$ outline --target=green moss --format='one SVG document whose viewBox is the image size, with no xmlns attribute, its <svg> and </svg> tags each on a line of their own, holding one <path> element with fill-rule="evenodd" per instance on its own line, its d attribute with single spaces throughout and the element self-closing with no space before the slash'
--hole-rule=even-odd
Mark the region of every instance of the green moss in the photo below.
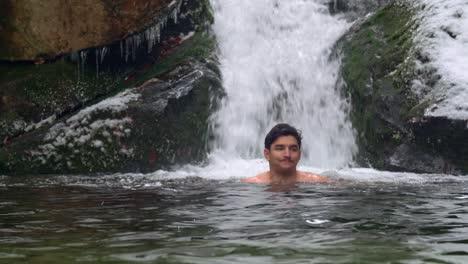
<svg viewBox="0 0 468 264">
<path fill-rule="evenodd" d="M 7 98 L 0 107 L 1 111 L 0 116 L 0 123 L 10 124 L 16 120 L 23 120 L 27 123 L 33 122 L 37 122 L 54 114 L 62 115 L 97 98 L 117 89 L 117 85 L 120 80 L 120 76 L 107 73 L 101 73 L 98 77 L 94 71 L 88 70 L 83 70 L 79 71 L 78 65 L 74 63 L 63 61 L 55 62 L 38 65 L 28 64 L 4 64 L 0 65 L 0 96 Z M 0 131 L 0 136 L 13 136 L 15 132 Z"/>
<path fill-rule="evenodd" d="M 169 71 L 174 69 L 176 66 L 184 63 L 191 59 L 195 59 L 200 60 L 209 57 L 212 53 L 214 49 L 215 43 L 214 37 L 208 33 L 202 32 L 197 31 L 194 36 L 189 39 L 185 41 L 179 46 L 172 51 L 165 57 L 160 61 L 150 70 L 140 75 L 132 82 L 125 84 L 123 88 L 131 87 L 140 85 L 145 81 L 159 76 Z"/>
<path fill-rule="evenodd" d="M 213 24 L 214 22 L 214 17 L 213 10 L 211 4 L 209 0 L 203 0 L 202 5 L 202 13 L 205 19 L 209 24 Z"/>
<path fill-rule="evenodd" d="M 400 132 L 397 124 L 405 121 L 408 111 L 414 106 L 414 101 L 408 100 L 408 79 L 405 71 L 409 65 L 405 65 L 412 45 L 412 18 L 413 14 L 411 8 L 407 5 L 394 2 L 380 10 L 366 21 L 350 40 L 343 45 L 344 55 L 342 73 L 353 103 L 351 118 L 353 125 L 358 132 L 358 141 L 361 151 L 375 166 L 383 164 L 382 158 L 383 154 L 400 143 L 403 137 Z"/>
</svg>

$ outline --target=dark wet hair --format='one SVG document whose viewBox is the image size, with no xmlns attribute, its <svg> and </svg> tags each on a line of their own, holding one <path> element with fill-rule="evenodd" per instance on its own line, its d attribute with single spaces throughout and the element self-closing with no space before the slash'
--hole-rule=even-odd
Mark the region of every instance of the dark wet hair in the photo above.
<svg viewBox="0 0 468 264">
<path fill-rule="evenodd" d="M 301 132 L 294 127 L 288 124 L 284 123 L 280 123 L 280 124 L 275 125 L 268 133 L 265 138 L 265 140 L 264 145 L 266 149 L 270 150 L 270 148 L 273 143 L 278 137 L 283 136 L 291 136 L 295 137 L 298 143 L 300 149 L 301 145 L 301 141 L 302 139 Z"/>
</svg>

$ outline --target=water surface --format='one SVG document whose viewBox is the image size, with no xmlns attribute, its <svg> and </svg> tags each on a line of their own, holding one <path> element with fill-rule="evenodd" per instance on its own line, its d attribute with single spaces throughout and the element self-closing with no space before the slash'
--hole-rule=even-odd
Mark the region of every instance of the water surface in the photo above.
<svg viewBox="0 0 468 264">
<path fill-rule="evenodd" d="M 260 263 L 468 263 L 468 185 L 463 177 L 435 177 L 422 181 L 382 181 L 377 179 L 363 181 L 349 180 L 326 184 L 303 184 L 296 186 L 277 186 L 242 184 L 237 179 L 213 180 L 196 177 L 162 180 L 136 175 L 96 176 L 0 177 L 0 263 Z"/>
</svg>

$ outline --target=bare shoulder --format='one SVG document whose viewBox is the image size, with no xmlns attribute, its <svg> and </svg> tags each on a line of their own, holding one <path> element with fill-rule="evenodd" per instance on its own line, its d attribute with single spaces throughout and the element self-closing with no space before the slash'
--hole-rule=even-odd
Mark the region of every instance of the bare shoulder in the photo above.
<svg viewBox="0 0 468 264">
<path fill-rule="evenodd" d="M 264 172 L 264 173 L 259 174 L 253 177 L 245 178 L 241 180 L 241 182 L 246 183 L 264 183 L 268 182 L 268 178 L 269 178 L 268 172 Z"/>
<path fill-rule="evenodd" d="M 331 180 L 327 177 L 312 173 L 299 171 L 298 173 L 299 177 L 299 180 L 297 181 L 304 182 L 330 182 Z"/>
</svg>

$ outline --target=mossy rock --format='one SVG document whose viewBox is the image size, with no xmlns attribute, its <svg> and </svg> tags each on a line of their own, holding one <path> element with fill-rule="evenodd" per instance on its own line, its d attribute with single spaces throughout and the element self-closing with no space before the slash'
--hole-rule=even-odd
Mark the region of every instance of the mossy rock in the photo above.
<svg viewBox="0 0 468 264">
<path fill-rule="evenodd" d="M 409 79 L 407 74 L 412 66 L 407 60 L 410 55 L 410 49 L 412 45 L 413 16 L 410 5 L 395 2 L 386 6 L 378 11 L 361 25 L 359 29 L 348 36 L 343 45 L 344 56 L 342 69 L 342 73 L 353 104 L 351 119 L 354 126 L 358 132 L 358 140 L 361 156 L 361 161 L 367 160 L 376 167 L 384 167 L 383 157 L 391 153 L 393 149 L 400 144 L 403 139 L 400 135 L 405 134 L 404 129 L 407 113 L 415 104 L 407 88 Z"/>
<path fill-rule="evenodd" d="M 449 125 L 445 126 L 449 133 L 445 133 L 431 124 L 440 123 L 437 119 L 424 116 L 426 108 L 431 104 L 430 100 L 420 101 L 411 89 L 413 80 L 418 79 L 418 72 L 414 66 L 418 56 L 414 41 L 414 33 L 418 27 L 413 4 L 403 0 L 393 2 L 378 11 L 347 34 L 340 44 L 343 54 L 342 75 L 346 84 L 345 89 L 351 98 L 352 105 L 351 118 L 354 127 L 357 131 L 357 140 L 359 148 L 358 162 L 364 166 L 370 165 L 378 169 L 423 172 L 468 173 L 466 162 L 459 159 L 455 153 L 464 152 L 460 146 L 460 133 L 468 135 L 463 127 L 458 125 L 458 121 L 447 121 Z M 434 144 L 434 139 L 438 139 L 439 144 Z"/>
<path fill-rule="evenodd" d="M 93 173 L 126 172 L 147 172 L 159 169 L 167 169 L 176 164 L 194 163 L 203 161 L 207 152 L 207 140 L 209 136 L 209 117 L 216 105 L 212 99 L 221 89 L 220 75 L 210 69 L 212 61 L 207 58 L 201 61 L 190 58 L 179 64 L 173 69 L 135 88 L 128 89 L 117 95 L 63 119 L 51 126 L 42 128 L 26 134 L 0 149 L 0 173 L 7 174 Z"/>
<path fill-rule="evenodd" d="M 161 33 L 161 43 L 149 55 L 143 45 L 136 59 L 128 62 L 116 57 L 116 53 L 120 54 L 119 43 L 109 47 L 110 51 L 117 46 L 117 51 L 108 55 L 109 61 L 98 68 L 92 66 L 95 58 L 89 57 L 84 68 L 81 61 L 73 60 L 71 56 L 37 65 L 29 63 L 0 65 L 5 69 L 0 77 L 0 91 L 10 103 L 1 105 L 5 110 L 0 117 L 6 125 L 1 131 L 5 139 L 0 149 L 0 174 L 15 174 L 86 173 L 129 171 L 149 171 L 160 168 L 167 168 L 175 164 L 202 161 L 206 153 L 208 133 L 208 119 L 221 88 L 220 75 L 215 56 L 215 39 L 206 29 L 212 21 L 211 8 L 208 1 L 196 1 L 186 0 L 181 8 L 182 15 L 177 24 L 169 21 L 166 30 Z M 102 102 L 120 95 L 123 90 L 142 96 L 125 103 L 125 107 L 116 111 L 97 107 Z M 73 117 L 96 107 L 99 109 L 78 122 Z M 191 76 L 189 83 L 182 84 L 179 79 L 186 75 Z M 92 56 L 100 48 L 86 52 Z M 180 95 L 178 91 L 181 87 L 188 90 Z M 35 123 L 49 116 L 47 122 Z M 159 101 L 167 101 L 164 105 Z M 187 36 L 182 39 L 181 34 Z"/>
<path fill-rule="evenodd" d="M 116 90 L 118 85 L 121 80 L 120 76 L 104 72 L 97 75 L 95 71 L 79 69 L 76 63 L 62 60 L 56 62 L 39 65 L 29 64 L 0 64 L 0 96 L 2 103 L 0 107 L 0 139 L 8 139 L 17 136 L 31 129 L 34 124 L 52 116 L 60 117 Z M 20 125 L 14 126 L 15 122 Z"/>
</svg>

